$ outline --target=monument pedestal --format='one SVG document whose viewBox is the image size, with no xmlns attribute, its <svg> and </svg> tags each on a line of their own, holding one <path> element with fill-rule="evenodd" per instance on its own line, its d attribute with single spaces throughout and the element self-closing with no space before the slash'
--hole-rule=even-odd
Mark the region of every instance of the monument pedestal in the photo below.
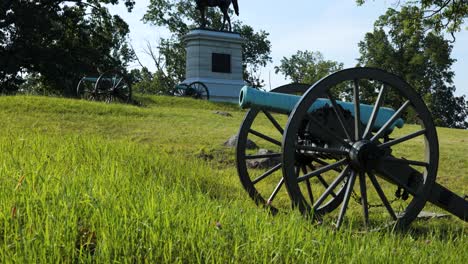
<svg viewBox="0 0 468 264">
<path fill-rule="evenodd" d="M 186 57 L 186 79 L 184 83 L 189 84 L 196 81 L 200 81 L 206 85 L 210 94 L 210 100 L 214 101 L 231 102 L 237 103 L 240 90 L 244 85 L 242 63 L 242 48 L 243 40 L 240 35 L 236 33 L 196 29 L 189 32 L 184 38 L 187 56 Z"/>
</svg>

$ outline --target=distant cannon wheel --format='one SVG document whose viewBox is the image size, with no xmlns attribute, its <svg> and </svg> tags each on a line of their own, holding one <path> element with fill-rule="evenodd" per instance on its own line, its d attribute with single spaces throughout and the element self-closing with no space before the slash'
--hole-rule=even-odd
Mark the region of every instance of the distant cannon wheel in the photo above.
<svg viewBox="0 0 468 264">
<path fill-rule="evenodd" d="M 196 82 L 191 83 L 186 91 L 186 96 L 189 96 L 195 99 L 209 100 L 209 91 L 207 87 L 204 83 L 196 81 Z"/>
<path fill-rule="evenodd" d="M 246 115 L 238 133 L 238 137 L 236 149 L 236 163 L 239 178 L 244 188 L 257 205 L 265 207 L 275 214 L 278 210 L 289 210 L 291 207 L 291 201 L 285 189 L 282 168 L 283 164 L 281 160 L 281 142 L 287 118 L 287 116 L 280 114 L 275 114 L 268 111 L 251 108 Z M 298 160 L 294 166 L 295 173 L 299 175 L 303 175 L 308 173 L 316 168 L 326 165 L 326 162 L 316 157 L 307 157 L 303 156 L 301 160 Z M 313 189 L 326 189 L 328 184 L 320 175 L 310 180 L 302 182 L 301 187 L 310 192 L 308 198 L 312 203 L 314 199 L 312 192 Z M 296 94 L 302 94 L 307 90 L 308 86 L 295 85 L 289 85 L 272 90 L 274 92 Z M 344 193 L 337 190 L 333 198 L 322 206 L 322 210 L 327 211 L 332 211 L 341 203 Z M 255 143 L 256 147 L 251 150 L 249 144 L 250 140 Z"/>
<path fill-rule="evenodd" d="M 88 100 L 96 100 L 96 96 L 94 92 L 95 86 L 95 82 L 93 81 L 89 78 L 83 77 L 79 82 L 77 86 L 77 96 L 80 98 Z"/>
<path fill-rule="evenodd" d="M 304 215 L 314 217 L 323 222 L 333 222 L 338 228 L 344 224 L 352 227 L 360 226 L 367 230 L 381 227 L 406 228 L 415 219 L 426 203 L 436 179 L 438 164 L 438 141 L 436 131 L 429 111 L 419 95 L 404 81 L 395 75 L 374 68 L 353 68 L 334 73 L 313 85 L 303 96 L 289 117 L 283 140 L 282 155 L 283 173 L 287 189 L 295 207 L 299 208 Z M 330 108 L 341 125 L 332 130 L 309 109 L 321 94 L 327 94 Z M 296 166 L 302 157 L 310 155 L 335 156 L 337 159 L 298 178 Z M 327 180 L 332 181 L 328 189 L 314 194 L 317 198 L 313 204 L 308 201 L 309 193 L 300 185 L 311 178 L 320 173 Z M 341 208 L 333 213 L 321 211 L 320 207 L 338 186 L 344 186 L 345 192 Z M 349 101 L 354 109 L 352 126 L 346 125 L 342 109 L 338 106 L 337 99 L 344 100 L 343 91 L 352 91 Z M 383 119 L 381 114 L 389 110 L 384 107 L 390 107 L 396 110 Z M 402 117 L 407 123 L 403 129 L 394 128 L 399 122 L 402 126 Z M 361 104 L 369 104 L 369 108 L 365 109 Z M 359 218 L 363 220 L 356 223 Z"/>
<path fill-rule="evenodd" d="M 186 92 L 188 88 L 188 85 L 184 83 L 182 83 L 177 85 L 176 85 L 174 89 L 173 94 L 175 96 L 181 97 L 185 96 Z"/>
<path fill-rule="evenodd" d="M 131 86 L 126 77 L 122 73 L 118 71 L 113 70 L 104 73 L 98 78 L 96 83 L 94 92 L 96 97 L 100 100 L 104 101 L 108 103 L 115 102 L 128 103 L 131 101 L 131 97 L 132 93 Z"/>
</svg>

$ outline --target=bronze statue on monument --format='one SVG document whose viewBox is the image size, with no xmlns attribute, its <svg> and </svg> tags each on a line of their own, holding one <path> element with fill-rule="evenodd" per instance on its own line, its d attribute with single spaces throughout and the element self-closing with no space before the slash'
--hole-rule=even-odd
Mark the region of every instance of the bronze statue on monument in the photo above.
<svg viewBox="0 0 468 264">
<path fill-rule="evenodd" d="M 228 31 L 232 31 L 231 21 L 228 13 L 231 3 L 233 4 L 236 15 L 240 16 L 239 15 L 239 10 L 238 1 L 236 0 L 196 0 L 196 8 L 200 11 L 201 15 L 201 27 L 204 28 L 206 27 L 206 21 L 205 12 L 207 7 L 219 7 L 221 10 L 224 16 L 223 20 L 223 24 L 220 30 L 221 31 L 225 30 L 226 24 L 227 21 L 228 23 Z"/>
</svg>

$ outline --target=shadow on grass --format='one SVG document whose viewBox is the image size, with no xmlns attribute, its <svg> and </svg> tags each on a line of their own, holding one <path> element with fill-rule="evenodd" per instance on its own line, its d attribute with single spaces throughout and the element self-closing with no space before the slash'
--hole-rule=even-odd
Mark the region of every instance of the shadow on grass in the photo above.
<svg viewBox="0 0 468 264">
<path fill-rule="evenodd" d="M 415 239 L 429 239 L 427 238 L 436 239 L 442 241 L 452 241 L 457 240 L 468 235 L 467 223 L 458 220 L 455 216 L 451 216 L 445 219 L 436 219 L 424 220 L 418 219 L 413 222 L 410 228 L 407 232 L 410 235 Z"/>
</svg>

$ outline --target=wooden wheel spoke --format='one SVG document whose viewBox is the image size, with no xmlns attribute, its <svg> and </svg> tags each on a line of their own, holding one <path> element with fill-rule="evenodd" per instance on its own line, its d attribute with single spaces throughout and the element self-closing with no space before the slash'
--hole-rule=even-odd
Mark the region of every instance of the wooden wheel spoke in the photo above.
<svg viewBox="0 0 468 264">
<path fill-rule="evenodd" d="M 379 148 L 383 148 L 390 147 L 395 145 L 409 140 L 417 137 L 426 133 L 426 131 L 427 130 L 423 129 L 421 130 L 420 130 L 402 137 L 378 145 Z"/>
<path fill-rule="evenodd" d="M 116 88 L 119 87 L 120 83 L 122 82 L 123 78 L 119 78 L 121 79 L 115 84 L 115 83 L 114 81 L 114 86 L 112 87 Z"/>
<path fill-rule="evenodd" d="M 349 166 L 346 166 L 343 171 L 341 171 L 340 175 L 336 178 L 322 194 L 318 199 L 313 206 L 314 211 L 318 209 L 328 196 L 329 195 L 330 195 L 339 183 L 344 180 L 344 179 L 347 175 L 349 171 Z"/>
<path fill-rule="evenodd" d="M 326 166 L 330 164 L 316 157 L 312 157 L 313 161 L 314 161 L 319 164 L 323 166 Z M 333 169 L 333 170 L 340 173 L 341 171 L 340 169 L 336 168 Z M 315 170 L 315 168 L 310 168 L 313 170 Z"/>
<path fill-rule="evenodd" d="M 380 129 L 370 140 L 372 142 L 374 142 L 378 139 L 383 136 L 383 135 L 390 127 L 402 114 L 405 109 L 409 106 L 411 102 L 408 99 L 393 115 Z"/>
<path fill-rule="evenodd" d="M 263 112 L 270 121 L 280 133 L 282 136 L 284 133 L 284 131 L 282 127 L 281 126 L 272 115 L 268 112 L 264 110 L 263 111 Z"/>
<path fill-rule="evenodd" d="M 328 189 L 329 185 L 324 179 L 321 175 L 318 175 L 316 176 L 321 183 L 326 189 L 327 187 Z M 335 198 L 338 196 L 332 191 L 330 194 Z"/>
<path fill-rule="evenodd" d="M 297 178 L 297 182 L 301 182 L 305 180 L 309 179 L 313 177 L 321 174 L 343 165 L 347 163 L 347 161 L 348 160 L 344 159 L 339 160 L 339 161 L 320 168 L 316 170 Z"/>
<path fill-rule="evenodd" d="M 270 205 L 280 190 L 284 183 L 284 177 L 281 177 L 280 181 L 279 182 L 268 199 L 267 202 L 268 205 Z"/>
<path fill-rule="evenodd" d="M 353 93 L 354 113 L 354 125 L 355 131 L 354 136 L 355 134 L 355 140 L 357 141 L 361 139 L 361 123 L 360 116 L 361 118 L 360 111 L 360 105 L 359 88 L 359 84 L 357 79 L 354 79 Z"/>
<path fill-rule="evenodd" d="M 377 99 L 370 117 L 364 133 L 363 136 L 364 139 L 368 139 L 372 134 L 372 130 L 377 116 L 381 105 L 382 105 L 384 95 L 383 97 L 383 95 L 385 91 L 385 85 L 383 84 L 379 92 Z"/>
<path fill-rule="evenodd" d="M 249 133 L 250 133 L 265 140 L 270 142 L 276 145 L 281 146 L 281 142 L 263 134 L 252 129 L 249 129 Z"/>
<path fill-rule="evenodd" d="M 390 204 L 381 187 L 376 178 L 372 173 L 368 173 L 370 179 L 372 183 L 380 198 L 390 215 L 393 220 L 396 220 L 397 218 L 395 213 Z"/>
<path fill-rule="evenodd" d="M 296 149 L 307 151 L 311 151 L 321 153 L 334 154 L 343 155 L 347 155 L 348 153 L 348 151 L 341 150 L 339 149 L 329 148 L 325 148 L 310 146 L 300 145 L 296 145 Z"/>
<path fill-rule="evenodd" d="M 314 203 L 314 199 L 312 190 L 310 180 L 306 180 L 306 185 L 309 198 L 311 204 L 313 204 Z"/>
<path fill-rule="evenodd" d="M 268 158 L 274 158 L 281 157 L 281 153 L 270 153 L 266 154 L 250 155 L 246 155 L 245 158 L 247 160 L 255 159 Z"/>
<path fill-rule="evenodd" d="M 325 188 L 326 190 L 329 186 L 329 185 L 321 175 L 317 175 L 316 177 Z M 311 170 L 315 170 L 315 168 L 310 164 L 308 165 L 307 165 Z M 332 190 L 331 194 L 333 197 L 337 197 L 337 196 Z M 337 169 L 338 172 L 342 172 L 341 171 Z"/>
<path fill-rule="evenodd" d="M 312 190 L 310 181 L 308 178 L 306 181 L 306 186 L 310 202 L 312 204 L 314 203 L 314 199 Z M 307 169 L 305 165 L 303 166 L 301 166 L 301 167 L 303 174 L 307 174 Z"/>
<path fill-rule="evenodd" d="M 369 216 L 368 209 L 367 190 L 365 173 L 360 171 L 359 175 L 360 186 L 361 198 L 361 202 L 363 210 L 364 220 L 365 225 L 366 227 L 369 226 Z"/>
<path fill-rule="evenodd" d="M 346 185 L 346 190 L 343 203 L 337 220 L 336 227 L 338 229 L 339 229 L 342 223 L 347 210 L 348 205 L 352 192 L 356 178 L 356 172 L 352 171 L 349 179 Z"/>
<path fill-rule="evenodd" d="M 327 95 L 332 105 L 334 111 L 343 130 L 348 140 L 352 140 L 344 121 L 345 120 L 341 109 L 336 102 L 336 101 L 331 94 L 331 93 L 328 92 Z"/>
<path fill-rule="evenodd" d="M 282 165 L 281 163 L 271 168 L 263 174 L 252 181 L 253 184 L 257 184 L 259 182 L 272 174 L 278 170 L 282 167 Z"/>
</svg>

